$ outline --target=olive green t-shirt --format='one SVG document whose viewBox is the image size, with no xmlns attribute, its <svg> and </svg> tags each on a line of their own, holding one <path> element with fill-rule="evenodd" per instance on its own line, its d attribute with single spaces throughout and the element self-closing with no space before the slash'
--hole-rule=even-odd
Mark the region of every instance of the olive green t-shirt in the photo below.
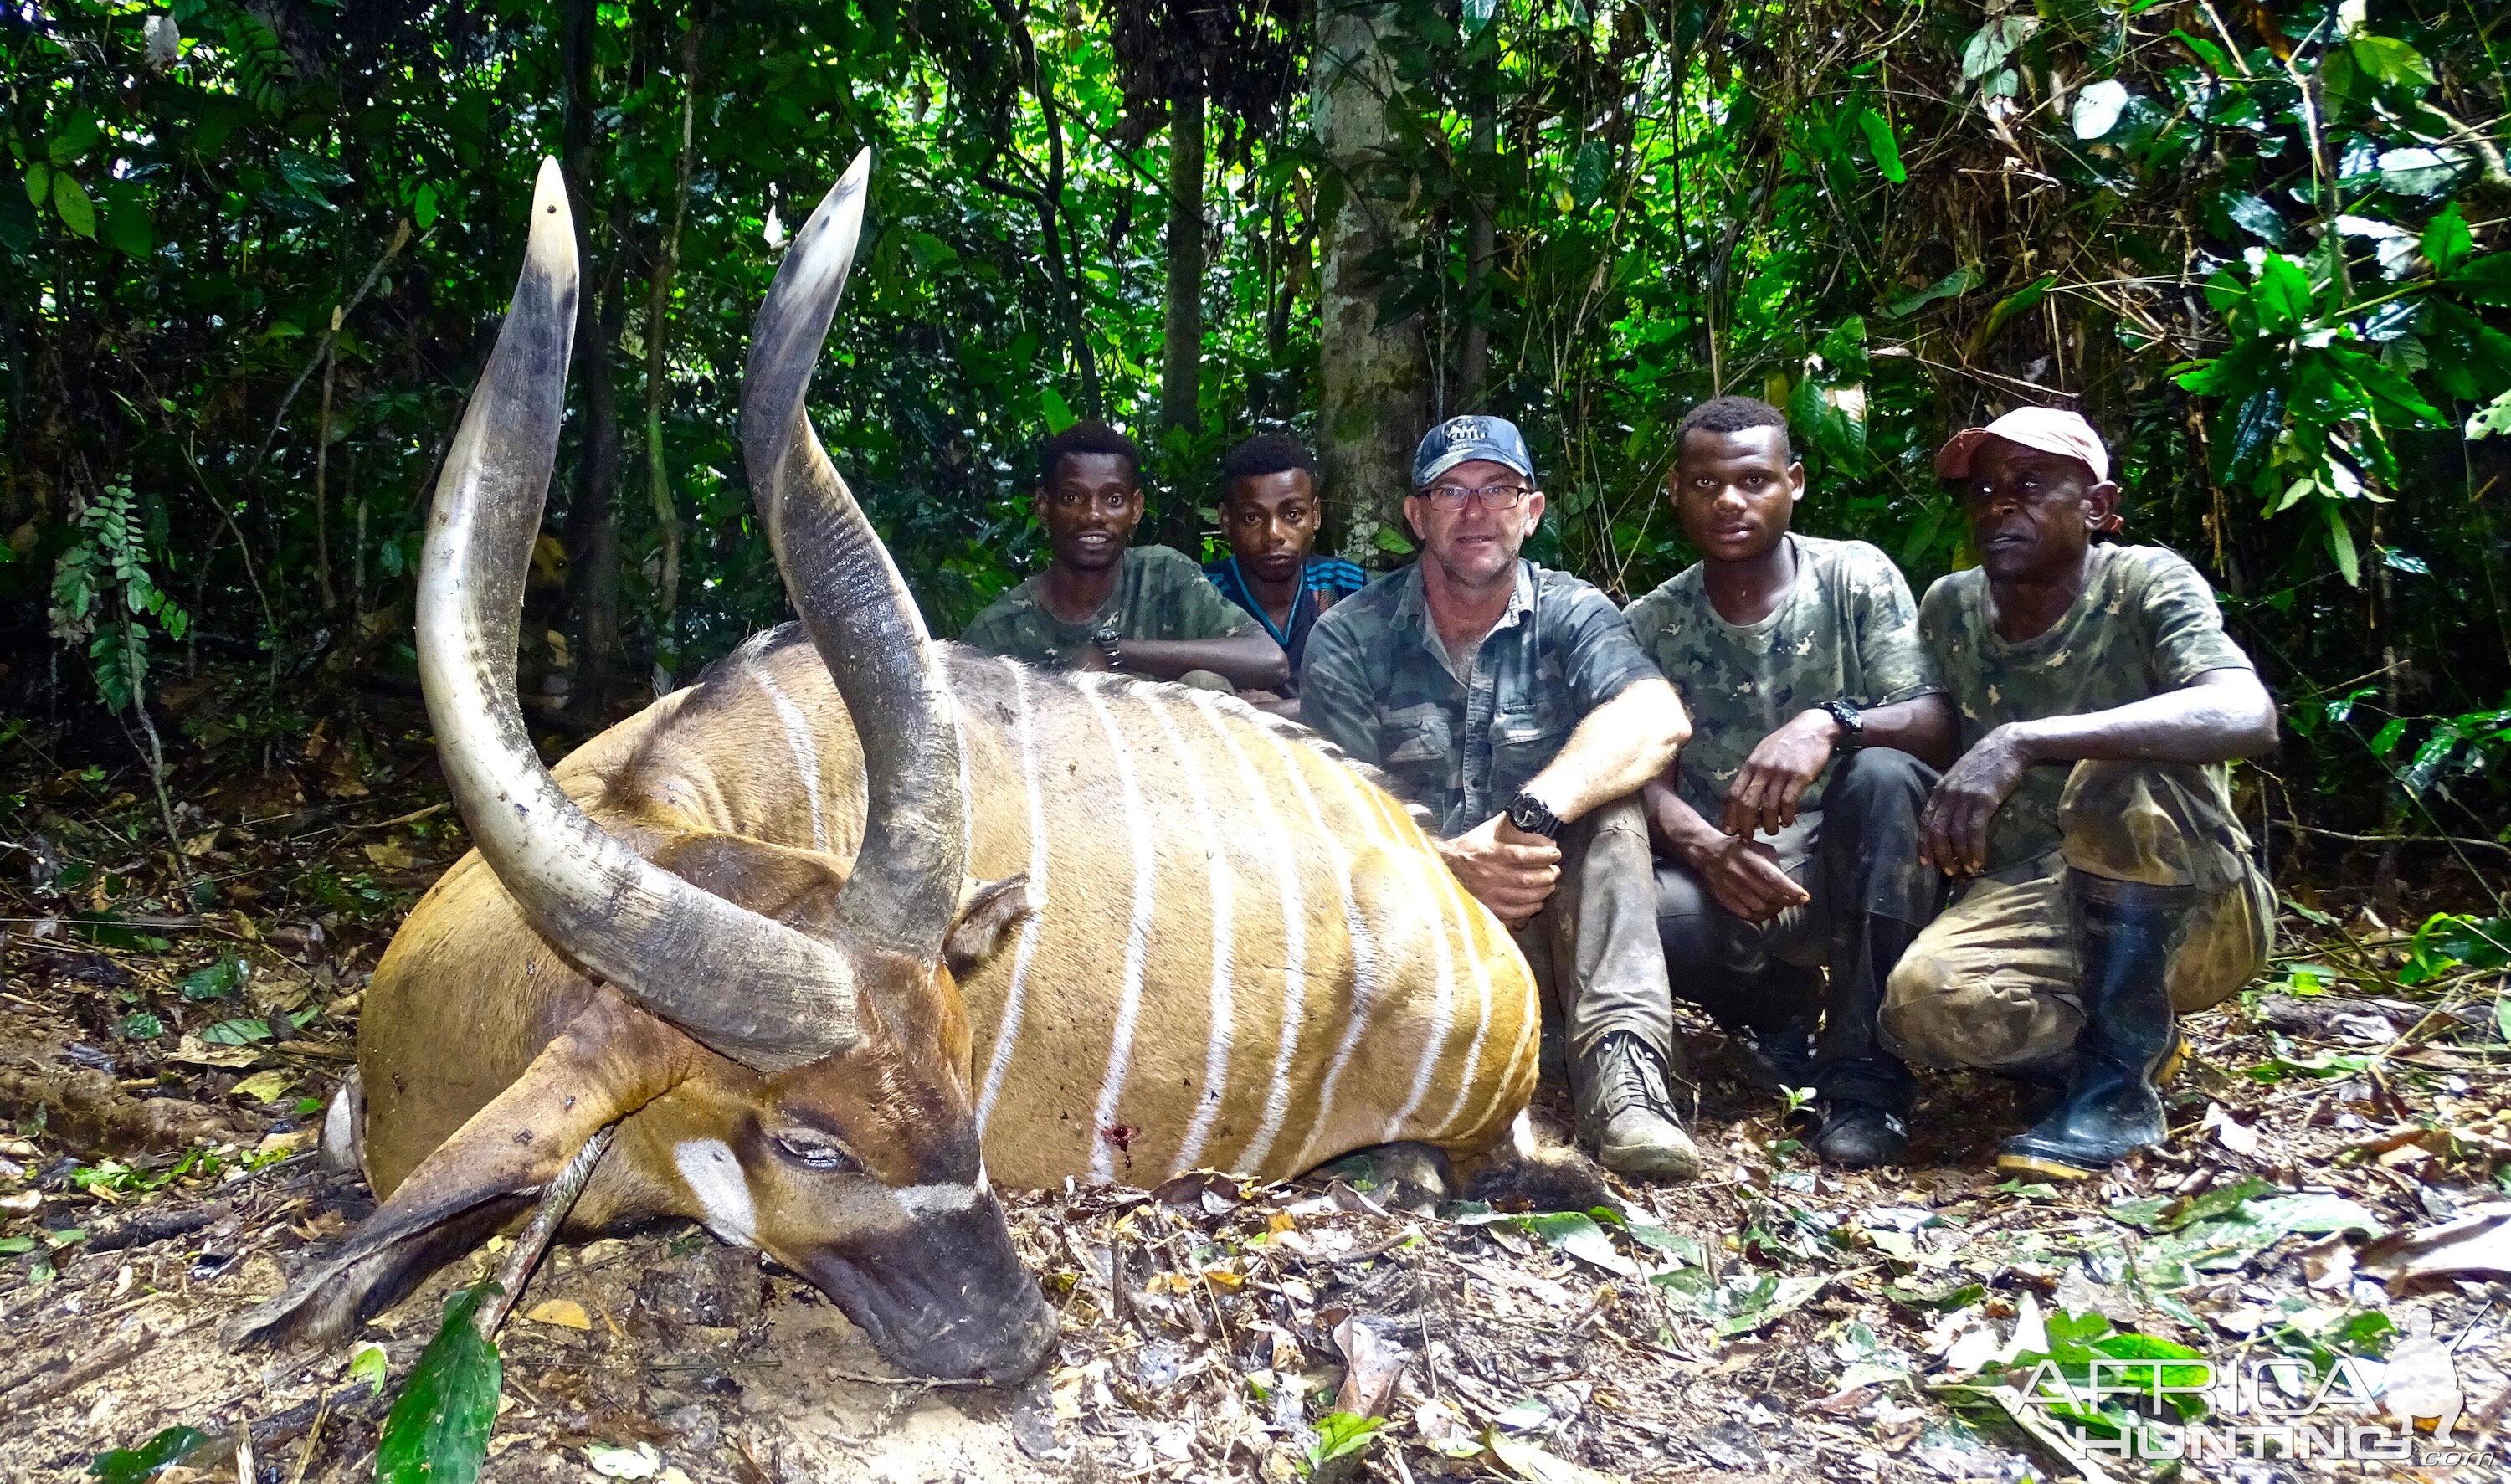
<svg viewBox="0 0 2511 1484">
<path fill-rule="evenodd" d="M 2108 710 L 2183 687 L 2201 674 L 2218 669 L 2255 670 L 2255 664 L 2226 633 L 2210 584 L 2187 561 L 2165 548 L 2105 544 L 2092 549 L 2085 590 L 2047 632 L 2013 644 L 1996 635 L 1984 569 L 1973 567 L 1934 582 L 1920 606 L 1918 628 L 1960 713 L 1960 742 L 1966 751 L 1997 724 Z M 1990 823 L 1987 871 L 1994 874 L 2046 856 L 2062 843 L 2058 804 L 2072 763 L 2056 762 L 2033 765 Z M 2227 766 L 2215 763 L 2196 770 L 2226 819 L 2231 817 Z"/>
<path fill-rule="evenodd" d="M 1198 564 L 1174 549 L 1154 545 L 1130 547 L 1123 555 L 1121 577 L 1104 605 L 1078 624 L 1059 620 L 1036 595 L 1044 573 L 1034 574 L 1001 596 L 966 627 L 960 641 L 974 647 L 1042 665 L 1066 669 L 1091 644 L 1094 632 L 1113 617 L 1124 640 L 1189 641 L 1227 638 L 1256 630 L 1256 620 L 1218 593 Z"/>
<path fill-rule="evenodd" d="M 1680 757 L 1681 798 L 1705 817 L 1716 817 L 1744 762 L 1766 736 L 1808 709 L 1842 698 L 1863 709 L 1890 705 L 1946 689 L 1917 632 L 1916 605 L 1902 574 L 1881 551 L 1866 543 L 1790 534 L 1796 566 L 1794 582 L 1764 618 L 1751 625 L 1734 625 L 1719 615 L 1706 588 L 1703 566 L 1696 564 L 1632 604 L 1625 611 L 1640 645 L 1680 695 L 1694 728 Z M 1804 795 L 1802 807 L 1819 808 L 1820 779 Z"/>
</svg>

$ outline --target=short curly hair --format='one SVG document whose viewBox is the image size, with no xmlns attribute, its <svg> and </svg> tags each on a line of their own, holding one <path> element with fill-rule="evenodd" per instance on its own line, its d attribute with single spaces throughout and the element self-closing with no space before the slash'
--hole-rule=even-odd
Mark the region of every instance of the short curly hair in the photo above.
<svg viewBox="0 0 2511 1484">
<path fill-rule="evenodd" d="M 1690 409 L 1679 422 L 1676 433 L 1678 458 L 1691 433 L 1735 434 L 1761 427 L 1775 427 L 1781 432 L 1783 452 L 1792 464 L 1796 459 L 1786 415 L 1779 409 L 1760 399 L 1727 394 L 1710 399 Z"/>
<path fill-rule="evenodd" d="M 1221 499 L 1226 504 L 1240 480 L 1297 470 L 1308 473 L 1312 487 L 1319 482 L 1318 467 L 1314 454 L 1296 439 L 1278 433 L 1259 434 L 1242 441 L 1227 452 L 1221 466 Z"/>
<path fill-rule="evenodd" d="M 1061 462 L 1070 455 L 1110 455 L 1127 459 L 1135 486 L 1140 486 L 1143 461 L 1141 450 L 1132 439 L 1103 421 L 1093 419 L 1076 422 L 1049 438 L 1040 449 L 1036 482 L 1041 488 L 1052 486 Z"/>
</svg>

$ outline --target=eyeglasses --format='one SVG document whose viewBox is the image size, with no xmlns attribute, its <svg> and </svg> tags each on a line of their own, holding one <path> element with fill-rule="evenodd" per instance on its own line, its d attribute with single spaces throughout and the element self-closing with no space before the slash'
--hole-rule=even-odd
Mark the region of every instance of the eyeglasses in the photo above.
<svg viewBox="0 0 2511 1484">
<path fill-rule="evenodd" d="M 1470 488 L 1440 486 L 1425 491 L 1425 496 L 1436 509 L 1454 511 L 1463 509 L 1469 501 L 1477 501 L 1487 510 L 1506 510 L 1516 508 L 1529 491 L 1519 486 L 1493 486 Z"/>
</svg>

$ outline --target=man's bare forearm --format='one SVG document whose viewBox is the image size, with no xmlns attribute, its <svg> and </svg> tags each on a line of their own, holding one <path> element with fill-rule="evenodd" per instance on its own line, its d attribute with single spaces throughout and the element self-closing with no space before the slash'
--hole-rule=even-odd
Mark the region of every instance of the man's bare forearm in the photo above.
<svg viewBox="0 0 2511 1484">
<path fill-rule="evenodd" d="M 1690 734 L 1690 723 L 1673 687 L 1661 679 L 1638 681 L 1590 713 L 1578 725 L 1555 759 L 1526 786 L 1565 822 L 1574 820 L 1605 803 L 1633 793 L 1664 770 Z"/>
<path fill-rule="evenodd" d="M 1728 838 L 1683 800 L 1673 782 L 1677 766 L 1670 764 L 1664 773 L 1642 786 L 1642 806 L 1651 827 L 1652 841 L 1660 853 L 1697 868 L 1702 855 L 1716 848 Z"/>
<path fill-rule="evenodd" d="M 2033 762 L 2092 760 L 2144 761 L 2205 764 L 2258 756 L 2275 749 L 2278 733 L 2274 704 L 2253 671 L 2221 668 L 2202 674 L 2182 688 L 2104 711 L 2007 723 L 2011 741 Z"/>
<path fill-rule="evenodd" d="M 1279 689 L 1291 678 L 1287 659 L 1278 644 L 1259 631 L 1221 639 L 1183 641 L 1125 640 L 1118 646 L 1127 668 L 1152 678 L 1172 680 L 1197 669 L 1217 673 L 1241 689 Z"/>
<path fill-rule="evenodd" d="M 1957 717 L 1950 698 L 1942 693 L 1933 693 L 1863 712 L 1864 746 L 1891 748 L 1909 754 L 1939 769 L 1949 766 L 1959 754 Z"/>
</svg>

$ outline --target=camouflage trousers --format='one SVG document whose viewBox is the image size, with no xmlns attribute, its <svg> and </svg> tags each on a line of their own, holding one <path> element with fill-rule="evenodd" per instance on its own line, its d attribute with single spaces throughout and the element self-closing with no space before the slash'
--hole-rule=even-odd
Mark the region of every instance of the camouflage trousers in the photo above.
<svg viewBox="0 0 2511 1484">
<path fill-rule="evenodd" d="M 1655 890 L 1645 820 L 1637 794 L 1608 803 L 1565 827 L 1559 840 L 1563 856 L 1559 884 L 1541 912 L 1513 934 L 1538 983 L 1549 1018 L 1557 1005 L 1570 1066 L 1607 1033 L 1630 1031 L 1663 1053 L 1671 1053 L 1672 993 L 1657 932 Z"/>
<path fill-rule="evenodd" d="M 1972 1069 L 2040 1079 L 2064 1079 L 2082 1020 L 2075 943 L 2065 887 L 2067 871 L 2145 884 L 2197 887 L 2199 896 L 2189 928 L 2167 972 L 2172 1002 L 2181 1014 L 2217 1004 L 2260 971 L 2272 944 L 2274 893 L 2252 860 L 2250 840 L 2199 769 L 2182 764 L 2091 761 L 2075 763 L 2060 804 L 2062 846 L 2046 857 L 1971 881 L 1916 939 L 1890 976 L 1879 1021 L 1884 1043 L 1912 1065 Z"/>
</svg>

